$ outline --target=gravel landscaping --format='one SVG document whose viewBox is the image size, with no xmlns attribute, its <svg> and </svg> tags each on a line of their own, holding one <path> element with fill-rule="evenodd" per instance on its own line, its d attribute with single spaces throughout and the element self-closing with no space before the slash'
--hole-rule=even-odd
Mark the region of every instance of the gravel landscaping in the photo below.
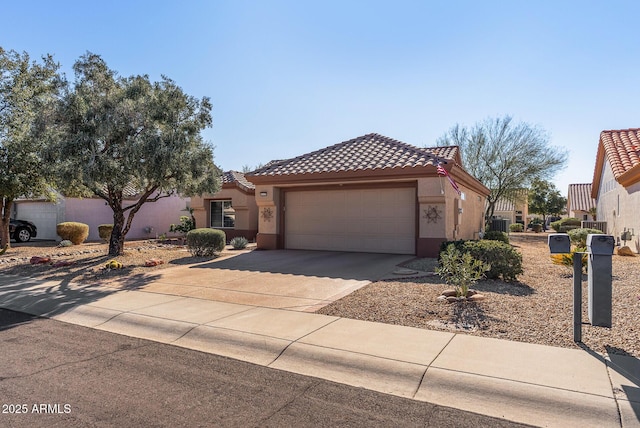
<svg viewBox="0 0 640 428">
<path fill-rule="evenodd" d="M 321 309 L 318 313 L 342 317 L 541 344 L 574 348 L 572 320 L 572 270 L 551 263 L 545 233 L 511 233 L 511 243 L 522 254 L 524 271 L 517 282 L 512 283 L 495 280 L 484 280 L 473 287 L 486 297 L 486 301 L 448 304 L 435 299 L 448 287 L 433 271 L 436 265 L 435 259 L 416 259 L 406 267 L 430 272 L 427 276 L 413 279 L 403 278 L 373 283 Z M 125 255 L 114 258 L 123 264 L 123 269 L 105 269 L 105 265 L 113 258 L 107 255 L 107 244 L 91 243 L 70 247 L 56 247 L 54 242 L 35 242 L 15 245 L 0 257 L 0 274 L 13 274 L 47 280 L 108 283 L 110 278 L 133 277 L 180 264 L 199 263 L 208 259 L 192 257 L 183 246 L 160 244 L 154 241 L 131 241 L 125 245 Z M 583 326 L 583 344 L 598 353 L 611 353 L 640 356 L 640 257 L 625 257 L 613 255 L 613 328 Z M 31 256 L 49 256 L 53 261 L 71 261 L 72 265 L 56 267 L 49 263 L 33 265 L 29 263 Z M 583 293 L 583 321 L 587 323 L 587 282 L 584 274 Z M 144 267 L 145 261 L 153 258 L 161 260 L 165 263 L 152 267 Z M 231 254 L 234 250 L 225 250 L 223 254 Z"/>
<path fill-rule="evenodd" d="M 540 344 L 574 348 L 578 346 L 573 341 L 572 295 L 573 291 L 572 269 L 551 264 L 546 234 L 511 233 L 511 243 L 523 256 L 524 273 L 513 283 L 491 280 L 480 281 L 473 287 L 488 298 L 484 302 L 447 304 L 436 300 L 443 290 L 450 288 L 438 276 L 432 275 L 416 279 L 400 279 L 373 283 L 319 310 L 321 314 L 436 330 L 455 332 Z M 596 352 L 640 356 L 640 257 L 625 257 L 613 255 L 613 328 L 583 326 L 583 344 Z M 431 270 L 437 265 L 434 259 L 421 259 L 407 265 L 411 268 Z M 587 276 L 583 274 L 583 322 L 587 324 Z"/>
</svg>

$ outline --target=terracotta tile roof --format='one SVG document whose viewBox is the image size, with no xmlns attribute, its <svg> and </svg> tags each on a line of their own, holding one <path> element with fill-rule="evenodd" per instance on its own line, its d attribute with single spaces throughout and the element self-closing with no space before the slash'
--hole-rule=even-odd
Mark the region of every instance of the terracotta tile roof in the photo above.
<svg viewBox="0 0 640 428">
<path fill-rule="evenodd" d="M 254 184 L 247 180 L 244 173 L 237 171 L 227 171 L 222 174 L 222 181 L 223 185 L 226 184 L 233 184 L 238 186 L 244 190 L 247 191 L 256 189 L 255 188 Z"/>
<path fill-rule="evenodd" d="M 377 134 L 372 133 L 293 158 L 279 161 L 273 161 L 251 173 L 252 176 L 275 176 L 301 174 L 374 170 L 397 168 L 409 168 L 437 164 L 437 157 L 442 157 L 444 162 L 451 161 L 458 148 L 452 147 L 447 147 L 427 149 L 415 147 L 399 141 Z"/>
<path fill-rule="evenodd" d="M 582 184 L 570 184 L 568 190 L 568 207 L 569 211 L 583 211 L 588 212 L 591 208 L 596 207 L 596 201 L 591 197 L 592 185 L 591 183 L 584 183 Z"/>
<path fill-rule="evenodd" d="M 527 189 L 523 189 L 515 192 L 513 197 L 509 198 L 505 197 L 499 198 L 496 202 L 494 211 L 515 211 L 516 207 L 515 205 L 520 202 L 525 203 L 528 197 L 528 193 Z"/>
<path fill-rule="evenodd" d="M 592 184 L 592 197 L 596 198 L 600 187 L 600 181 L 605 159 L 610 164 L 615 180 L 623 186 L 627 187 L 635 183 L 640 181 L 640 128 L 632 128 L 634 129 L 616 130 L 611 130 L 601 131 Z"/>
<path fill-rule="evenodd" d="M 601 132 L 600 139 L 616 179 L 626 172 L 640 164 L 640 129 L 629 129 L 625 130 L 611 130 Z"/>
</svg>

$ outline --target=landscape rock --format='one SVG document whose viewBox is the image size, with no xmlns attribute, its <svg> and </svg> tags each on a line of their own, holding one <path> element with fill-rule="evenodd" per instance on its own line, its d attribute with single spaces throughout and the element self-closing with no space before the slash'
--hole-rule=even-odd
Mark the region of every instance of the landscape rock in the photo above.
<svg viewBox="0 0 640 428">
<path fill-rule="evenodd" d="M 629 256 L 634 257 L 637 255 L 627 246 L 622 246 L 624 247 L 620 247 L 617 251 L 617 254 L 621 256 Z"/>
<path fill-rule="evenodd" d="M 442 295 L 446 297 L 452 296 L 456 296 L 457 294 L 456 290 L 451 289 L 447 289 L 442 292 Z"/>
<path fill-rule="evenodd" d="M 486 300 L 486 298 L 484 295 L 480 294 L 475 294 L 471 296 L 469 296 L 467 297 L 467 301 L 475 302 L 480 301 Z"/>
</svg>

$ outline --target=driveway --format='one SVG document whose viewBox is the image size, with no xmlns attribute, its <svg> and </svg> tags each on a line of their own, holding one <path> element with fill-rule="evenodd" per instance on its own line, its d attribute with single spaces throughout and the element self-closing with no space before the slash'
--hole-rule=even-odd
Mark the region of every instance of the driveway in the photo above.
<svg viewBox="0 0 640 428">
<path fill-rule="evenodd" d="M 370 283 L 393 273 L 397 265 L 414 257 L 405 255 L 293 250 L 273 250 L 269 251 L 254 251 L 203 263 L 166 269 L 158 272 L 158 278 L 140 287 L 142 291 L 193 297 L 224 302 L 299 311 L 312 312 Z"/>
</svg>

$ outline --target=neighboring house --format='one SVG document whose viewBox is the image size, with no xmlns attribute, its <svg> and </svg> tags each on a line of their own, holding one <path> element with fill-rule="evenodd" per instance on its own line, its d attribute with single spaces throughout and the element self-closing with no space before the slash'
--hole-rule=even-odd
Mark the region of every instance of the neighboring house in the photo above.
<svg viewBox="0 0 640 428">
<path fill-rule="evenodd" d="M 50 202 L 39 199 L 19 199 L 15 201 L 13 217 L 34 222 L 38 229 L 37 239 L 59 240 L 56 231 L 56 225 L 61 222 L 70 221 L 84 223 L 89 225 L 89 234 L 88 241 L 99 241 L 98 228 L 99 224 L 113 224 L 113 212 L 103 199 L 97 198 L 70 198 L 59 195 L 56 202 Z M 126 237 L 128 240 L 154 238 L 161 234 L 169 232 L 170 225 L 180 223 L 180 216 L 189 214 L 184 209 L 189 205 L 190 199 L 177 196 L 170 196 L 154 202 L 145 203 L 135 216 L 130 230 Z M 136 202 L 135 193 L 129 191 L 126 195 L 125 206 L 129 203 Z"/>
<path fill-rule="evenodd" d="M 592 183 L 584 183 L 582 184 L 570 184 L 568 188 L 567 207 L 567 212 L 569 217 L 573 217 L 585 221 L 593 221 L 594 219 L 591 210 L 596 207 L 596 200 L 592 198 Z"/>
<path fill-rule="evenodd" d="M 436 257 L 441 243 L 446 240 L 478 238 L 484 224 L 483 211 L 489 190 L 463 169 L 458 147 L 419 148 L 376 134 L 369 134 L 290 159 L 272 162 L 248 174 L 247 178 L 255 185 L 255 193 L 259 214 L 257 246 L 263 249 L 299 249 L 414 254 L 420 257 Z M 447 179 L 439 175 L 436 168 L 439 162 L 460 187 L 461 194 L 457 193 Z"/>
<path fill-rule="evenodd" d="M 224 230 L 228 241 L 237 236 L 244 237 L 251 241 L 255 241 L 258 227 L 258 210 L 255 198 L 255 186 L 247 180 L 243 173 L 236 171 L 223 172 L 221 190 L 214 194 L 207 194 L 191 198 L 191 208 L 193 209 L 197 227 L 209 227 Z"/>
<path fill-rule="evenodd" d="M 496 201 L 493 218 L 496 219 L 505 219 L 509 220 L 509 224 L 516 223 L 520 223 L 526 226 L 525 222 L 527 221 L 528 215 L 528 191 L 524 189 L 517 192 L 513 197 L 507 198 L 501 198 Z"/>
<path fill-rule="evenodd" d="M 594 172 L 591 197 L 597 200 L 597 221 L 607 221 L 607 232 L 620 240 L 623 231 L 631 229 L 635 232 L 631 241 L 626 243 L 636 252 L 640 251 L 640 129 L 627 129 L 625 130 L 611 130 L 601 132 L 598 147 Z"/>
</svg>

